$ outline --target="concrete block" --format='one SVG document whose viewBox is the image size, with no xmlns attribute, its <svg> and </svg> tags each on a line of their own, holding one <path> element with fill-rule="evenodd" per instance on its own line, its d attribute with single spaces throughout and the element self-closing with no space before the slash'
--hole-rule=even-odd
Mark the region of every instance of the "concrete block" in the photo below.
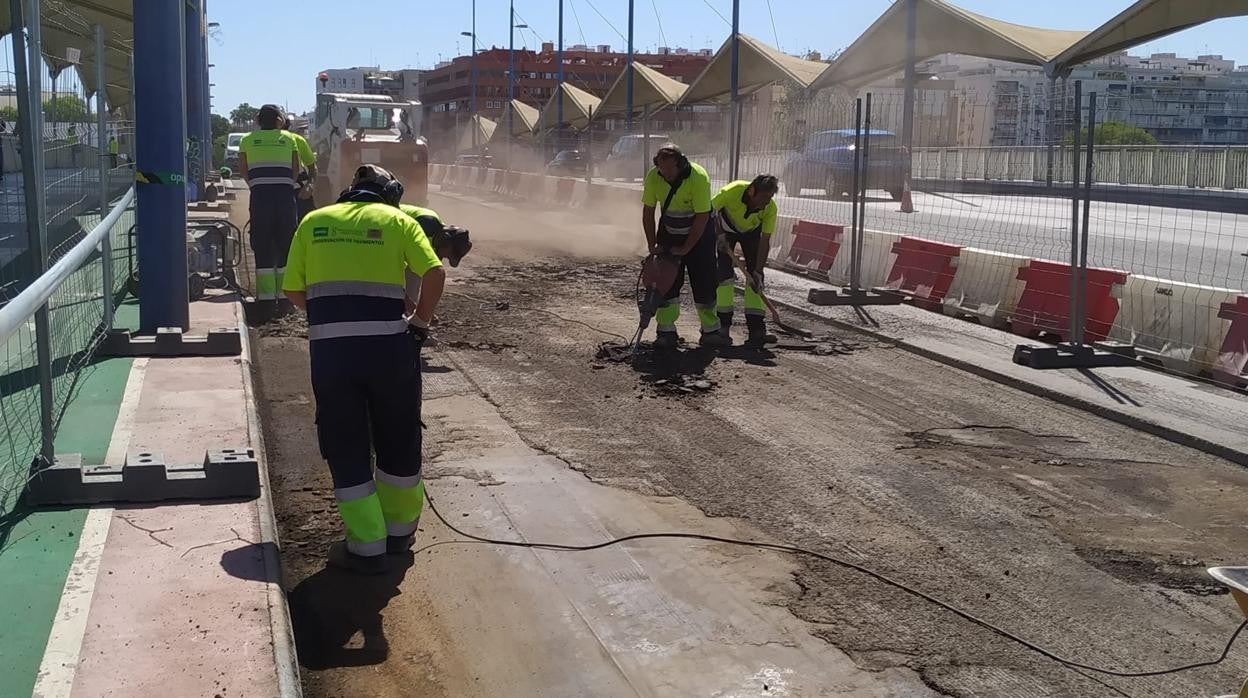
<svg viewBox="0 0 1248 698">
<path fill-rule="evenodd" d="M 83 466 L 80 454 L 58 455 L 55 464 L 32 477 L 26 493 L 27 501 L 34 506 L 134 502 L 155 502 L 173 500 L 250 499 L 260 495 L 258 461 L 250 448 L 228 448 L 207 452 L 202 463 L 168 464 L 161 453 L 145 451 L 130 452 L 124 466 L 95 464 Z"/>
<path fill-rule="evenodd" d="M 106 356 L 121 356 L 176 357 L 181 356 L 236 356 L 241 354 L 241 337 L 237 328 L 221 328 L 210 331 L 207 335 L 184 335 L 180 328 L 158 328 L 156 336 L 133 336 L 129 330 L 114 330 L 106 336 L 99 350 Z"/>
</svg>

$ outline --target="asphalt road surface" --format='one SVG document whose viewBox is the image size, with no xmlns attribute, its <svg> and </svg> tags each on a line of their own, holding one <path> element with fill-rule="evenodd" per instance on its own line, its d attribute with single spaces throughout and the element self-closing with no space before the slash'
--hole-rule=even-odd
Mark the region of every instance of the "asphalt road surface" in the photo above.
<svg viewBox="0 0 1248 698">
<path fill-rule="evenodd" d="M 1248 496 L 1248 473 L 1239 467 L 831 327 L 816 327 L 821 351 L 778 351 L 767 357 L 728 351 L 714 357 L 686 349 L 675 360 L 643 352 L 635 364 L 595 358 L 600 345 L 635 329 L 636 234 L 611 232 L 565 214 L 493 209 L 433 195 L 443 219 L 471 228 L 477 246 L 453 276 L 455 292 L 441 307 L 440 348 L 429 349 L 427 480 L 454 520 L 502 535 L 535 535 L 515 522 L 547 512 L 570 517 L 559 534 L 584 540 L 677 524 L 653 517 L 654 507 L 692 507 L 708 518 L 684 517 L 682 526 L 710 530 L 727 523 L 779 542 L 812 548 L 873 568 L 1073 659 L 1121 670 L 1167 667 L 1214 657 L 1240 620 L 1233 601 L 1203 573 L 1205 565 L 1243 563 L 1242 504 Z M 666 561 L 690 587 L 759 586 L 753 613 L 786 612 L 742 623 L 739 605 L 661 606 L 651 638 L 634 636 L 636 611 L 618 591 L 632 584 L 663 600 L 671 586 L 652 565 L 596 575 L 593 558 L 506 555 L 482 546 L 442 546 L 449 532 L 426 516 L 414 565 L 373 587 L 323 572 L 322 550 L 340 533 L 332 508 L 332 484 L 316 453 L 303 329 L 294 320 L 258 331 L 259 394 L 307 695 L 525 695 L 544 686 L 546 695 L 587 695 L 577 678 L 608 663 L 613 673 L 598 695 L 687 695 L 647 668 L 694 651 L 698 644 L 665 645 L 657 636 L 689 617 L 687 636 L 711 643 L 758 622 L 754 653 L 797 649 L 840 678 L 811 687 L 809 674 L 777 672 L 797 687 L 782 694 L 768 673 L 739 691 L 707 684 L 706 695 L 1209 695 L 1234 692 L 1248 671 L 1248 654 L 1237 648 L 1221 666 L 1154 678 L 1113 678 L 1062 666 L 915 598 L 843 568 L 807 559 L 757 558 L 750 550 L 675 547 Z M 578 523 L 587 513 L 567 491 L 585 479 L 635 503 L 637 513 L 606 531 Z M 513 622 L 557 597 L 577 608 L 529 626 Z M 562 629 L 593 627 L 585 645 L 569 645 Z M 630 544 L 627 552 L 643 562 L 656 548 Z M 455 381 L 458 403 L 446 402 L 445 381 Z M 687 310 L 680 326 L 687 337 L 696 333 Z M 448 458 L 473 464 L 448 473 Z"/>
</svg>

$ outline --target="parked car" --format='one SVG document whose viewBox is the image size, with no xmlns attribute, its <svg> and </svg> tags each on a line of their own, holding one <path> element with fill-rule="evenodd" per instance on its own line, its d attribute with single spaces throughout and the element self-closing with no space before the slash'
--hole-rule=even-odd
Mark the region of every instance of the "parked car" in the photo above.
<svg viewBox="0 0 1248 698">
<path fill-rule="evenodd" d="M 583 177 L 587 172 L 590 162 L 580 150 L 564 150 L 558 152 L 553 160 L 544 167 L 547 175 Z"/>
<path fill-rule="evenodd" d="M 818 132 L 809 136 L 798 152 L 789 159 L 784 168 L 782 181 L 788 195 L 799 195 L 803 189 L 823 189 L 829 198 L 849 194 L 853 187 L 855 152 L 855 133 L 853 129 L 839 129 Z M 867 176 L 867 189 L 886 190 L 894 200 L 901 200 L 903 191 L 906 159 L 908 155 L 904 151 L 896 134 L 888 130 L 872 129 L 867 136 L 869 140 Z"/>
<path fill-rule="evenodd" d="M 602 167 L 602 176 L 611 179 L 640 179 L 649 166 L 649 162 L 642 164 L 646 152 L 644 135 L 628 135 L 619 138 L 610 151 Z M 669 136 L 652 134 L 649 138 L 648 153 L 652 159 L 657 150 L 669 141 Z"/>
<path fill-rule="evenodd" d="M 235 132 L 227 134 L 226 149 L 226 160 L 225 165 L 231 169 L 236 174 L 239 170 L 239 163 L 240 145 L 243 138 L 249 134 L 242 132 Z"/>
</svg>

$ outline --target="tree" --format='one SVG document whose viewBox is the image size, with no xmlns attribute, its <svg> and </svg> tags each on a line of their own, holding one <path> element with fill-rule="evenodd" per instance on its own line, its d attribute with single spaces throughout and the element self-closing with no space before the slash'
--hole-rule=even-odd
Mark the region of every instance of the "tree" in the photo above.
<svg viewBox="0 0 1248 698">
<path fill-rule="evenodd" d="M 17 108 L 12 106 L 6 106 L 4 107 L 0 107 L 0 120 L 7 121 L 19 121 L 19 112 Z"/>
<path fill-rule="evenodd" d="M 1107 121 L 1096 126 L 1094 141 L 1096 145 L 1154 145 L 1158 143 L 1157 139 L 1144 129 L 1119 121 Z M 1073 145 L 1073 134 L 1068 132 L 1062 141 L 1066 145 Z M 1081 143 L 1087 144 L 1087 128 L 1080 129 Z"/>
<path fill-rule="evenodd" d="M 234 109 L 230 115 L 230 120 L 234 126 L 243 127 L 249 126 L 254 122 L 259 110 L 245 102 Z"/>
<path fill-rule="evenodd" d="M 75 95 L 59 95 L 48 100 L 44 105 L 45 118 L 50 122 L 87 122 L 89 115 L 86 102 L 81 98 Z"/>
<path fill-rule="evenodd" d="M 219 137 L 227 135 L 231 129 L 231 125 L 229 120 L 222 116 L 217 114 L 212 114 L 210 118 L 211 122 L 211 134 L 214 141 Z"/>
</svg>

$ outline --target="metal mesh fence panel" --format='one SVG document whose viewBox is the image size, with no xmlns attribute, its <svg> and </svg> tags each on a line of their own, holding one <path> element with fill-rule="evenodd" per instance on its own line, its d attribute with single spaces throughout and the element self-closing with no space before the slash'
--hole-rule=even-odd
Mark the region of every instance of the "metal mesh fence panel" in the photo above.
<svg viewBox="0 0 1248 698">
<path fill-rule="evenodd" d="M 132 185 L 133 126 L 121 121 L 99 128 L 95 103 L 85 85 L 78 59 L 93 47 L 94 29 L 62 3 L 45 3 L 43 24 L 82 38 L 61 56 L 42 51 L 42 61 L 30 67 L 41 72 L 44 126 L 36 141 L 43 155 L 42 168 L 22 148 L 20 136 L 31 122 L 16 98 L 14 45 L 10 36 L 0 44 L 9 109 L 1 115 L 0 145 L 2 180 L 0 184 L 0 308 L 7 306 L 40 275 L 41 261 L 32 253 L 31 238 L 40 228 L 26 216 L 26 177 L 33 175 L 47 202 L 44 241 L 49 269 L 78 246 Z M 135 215 L 131 206 L 124 211 L 108 231 L 109 247 L 99 244 L 53 293 L 47 303 L 50 331 L 46 345 L 51 377 L 51 409 L 54 434 L 111 320 L 106 313 L 126 287 L 131 229 Z M 27 316 L 0 348 L 0 516 L 14 508 L 39 456 L 42 439 L 39 352 L 34 319 Z M 105 278 L 105 252 L 113 259 L 110 278 Z M 109 140 L 118 138 L 117 157 L 110 155 Z"/>
<path fill-rule="evenodd" d="M 1124 272 L 1103 316 L 1117 310 L 1108 332 L 1112 340 L 1134 345 L 1140 357 L 1182 372 L 1210 375 L 1231 384 L 1242 385 L 1245 360 L 1244 289 L 1248 288 L 1248 184 L 1243 177 L 1248 148 L 1231 145 L 1240 124 L 1248 123 L 1248 105 L 1180 77 L 1172 88 L 1132 87 L 1125 95 L 1100 83 L 1083 106 L 1085 120 L 1090 102 L 1095 99 L 1097 126 L 1091 136 L 1096 143 L 1088 247 L 1089 267 Z M 1140 143 L 1157 138 L 1189 140 L 1186 144 Z M 1221 139 L 1228 145 L 1208 144 Z"/>
</svg>

